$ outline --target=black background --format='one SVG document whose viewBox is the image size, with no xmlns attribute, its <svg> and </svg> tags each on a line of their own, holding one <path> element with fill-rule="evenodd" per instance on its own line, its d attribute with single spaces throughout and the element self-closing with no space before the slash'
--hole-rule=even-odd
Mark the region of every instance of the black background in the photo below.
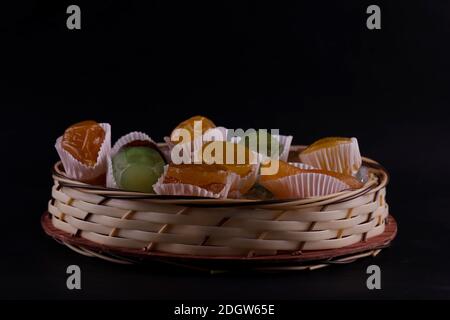
<svg viewBox="0 0 450 320">
<path fill-rule="evenodd" d="M 203 1 L 135 1 L 79 3 L 82 11 L 82 30 L 70 32 L 66 27 L 68 3 L 17 2 L 2 10 L 0 87 L 2 164 L 0 299 L 92 299 L 185 299 L 450 298 L 449 218 L 450 130 L 447 112 L 449 106 L 450 36 L 450 3 L 443 1 L 298 1 L 288 4 Z M 282 133 L 294 135 L 294 143 L 307 144 L 325 135 L 358 136 L 362 153 L 381 162 L 392 174 L 387 196 L 391 211 L 399 222 L 399 235 L 392 247 L 376 258 L 316 271 L 290 274 L 240 274 L 212 276 L 158 267 L 120 266 L 80 256 L 64 248 L 45 236 L 38 223 L 50 196 L 52 165 L 57 159 L 53 141 L 71 124 L 86 119 L 112 123 L 114 140 L 132 130 L 142 130 L 158 141 L 179 122 L 194 114 L 204 114 L 220 125 L 232 128 L 280 128 Z M 83 272 L 83 291 L 69 292 L 66 288 L 66 266 L 78 264 Z M 366 267 L 377 263 L 382 269 L 382 290 L 373 292 L 366 289 Z M 382 9 L 382 31 L 366 29 L 366 7 L 377 3 Z"/>
</svg>

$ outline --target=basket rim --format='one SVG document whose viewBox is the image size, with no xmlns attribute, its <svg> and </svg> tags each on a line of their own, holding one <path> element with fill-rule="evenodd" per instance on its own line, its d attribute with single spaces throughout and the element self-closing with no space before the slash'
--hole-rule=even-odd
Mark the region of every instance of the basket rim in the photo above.
<svg viewBox="0 0 450 320">
<path fill-rule="evenodd" d="M 362 157 L 363 164 L 369 168 L 371 172 L 378 176 L 378 181 L 372 180 L 365 184 L 362 188 L 355 190 L 346 190 L 336 193 L 324 196 L 301 199 L 280 199 L 268 200 L 246 199 L 218 199 L 177 196 L 159 195 L 147 193 L 136 192 L 110 188 L 88 184 L 69 178 L 65 175 L 63 166 L 61 161 L 56 162 L 53 167 L 52 174 L 53 178 L 60 186 L 78 189 L 88 193 L 96 194 L 112 198 L 143 200 L 160 203 L 180 205 L 207 206 L 257 206 L 264 205 L 266 206 L 283 204 L 288 205 L 319 205 L 333 204 L 354 199 L 359 197 L 371 191 L 375 192 L 385 187 L 389 181 L 389 175 L 386 169 L 380 164 L 374 160 L 366 157 Z M 298 151 L 307 147 L 302 145 L 292 145 L 290 151 Z M 158 143 L 158 146 L 163 147 L 167 145 L 164 143 Z"/>
</svg>

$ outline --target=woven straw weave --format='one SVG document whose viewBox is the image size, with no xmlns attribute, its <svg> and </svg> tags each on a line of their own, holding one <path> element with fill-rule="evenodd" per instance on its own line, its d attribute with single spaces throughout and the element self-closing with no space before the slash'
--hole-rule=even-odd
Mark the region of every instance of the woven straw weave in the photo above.
<svg viewBox="0 0 450 320">
<path fill-rule="evenodd" d="M 59 162 L 55 167 L 54 184 L 48 210 L 52 216 L 53 226 L 68 233 L 106 246 L 198 256 L 224 256 L 247 257 L 258 255 L 273 255 L 299 252 L 309 250 L 338 249 L 384 233 L 385 221 L 388 216 L 388 206 L 385 199 L 388 177 L 385 171 L 375 162 L 369 159 L 364 159 L 365 163 L 370 169 L 370 179 L 362 189 L 344 192 L 319 198 L 290 201 L 269 201 L 198 199 L 177 199 L 94 187 L 65 178 Z"/>
</svg>

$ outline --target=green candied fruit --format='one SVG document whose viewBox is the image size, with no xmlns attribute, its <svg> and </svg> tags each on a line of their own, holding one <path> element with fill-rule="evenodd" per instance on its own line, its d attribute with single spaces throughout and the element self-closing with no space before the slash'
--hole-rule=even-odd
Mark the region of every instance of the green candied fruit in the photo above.
<svg viewBox="0 0 450 320">
<path fill-rule="evenodd" d="M 244 144 L 248 148 L 253 151 L 257 152 L 266 156 L 272 158 L 278 157 L 283 151 L 283 147 L 276 138 L 273 137 L 270 133 L 260 130 L 244 135 L 241 140 L 239 144 Z"/>
<path fill-rule="evenodd" d="M 119 188 L 130 191 L 136 191 L 148 193 L 154 193 L 153 186 L 162 174 L 163 174 L 165 162 L 158 151 L 148 147 L 125 147 L 115 155 L 112 160 L 113 170 L 114 177 Z"/>
</svg>

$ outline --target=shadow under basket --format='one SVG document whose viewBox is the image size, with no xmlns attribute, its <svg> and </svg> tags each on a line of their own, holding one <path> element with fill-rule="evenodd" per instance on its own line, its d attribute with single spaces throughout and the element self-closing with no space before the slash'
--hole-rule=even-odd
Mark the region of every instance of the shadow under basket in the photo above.
<svg viewBox="0 0 450 320">
<path fill-rule="evenodd" d="M 332 264 L 350 262 L 363 257 L 376 255 L 393 240 L 397 232 L 396 221 L 388 214 L 388 206 L 385 199 L 388 174 L 377 162 L 363 157 L 363 165 L 368 167 L 370 176 L 368 182 L 361 189 L 342 192 L 327 196 L 298 200 L 275 200 L 269 201 L 224 199 L 226 200 L 162 196 L 104 188 L 85 184 L 65 177 L 61 162 L 54 166 L 52 197 L 41 221 L 46 233 L 78 253 L 118 263 L 133 263 L 151 260 L 185 266 L 212 269 L 228 269 L 233 266 L 265 270 L 290 270 L 313 269 Z M 302 146 L 294 146 L 291 151 L 294 156 Z"/>
</svg>

